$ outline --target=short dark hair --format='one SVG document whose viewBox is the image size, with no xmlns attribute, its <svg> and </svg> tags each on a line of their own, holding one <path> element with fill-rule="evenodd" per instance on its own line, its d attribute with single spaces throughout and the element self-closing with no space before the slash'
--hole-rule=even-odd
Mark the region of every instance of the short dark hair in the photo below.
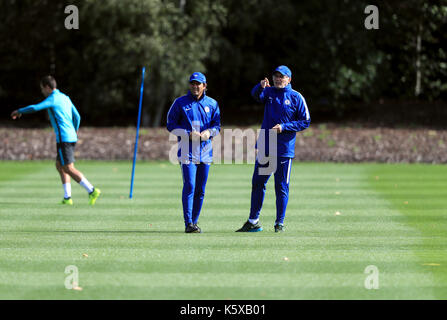
<svg viewBox="0 0 447 320">
<path fill-rule="evenodd" d="M 57 85 L 56 81 L 54 77 L 50 75 L 48 75 L 42 78 L 40 83 L 42 86 L 43 87 L 47 86 L 51 88 L 51 89 L 55 89 L 57 86 Z"/>
</svg>

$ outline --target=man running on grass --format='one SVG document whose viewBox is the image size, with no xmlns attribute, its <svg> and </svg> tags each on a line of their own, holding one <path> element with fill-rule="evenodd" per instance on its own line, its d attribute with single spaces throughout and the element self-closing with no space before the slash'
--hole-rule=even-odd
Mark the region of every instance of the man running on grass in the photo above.
<svg viewBox="0 0 447 320">
<path fill-rule="evenodd" d="M 80 123 L 80 116 L 69 97 L 56 89 L 56 80 L 51 76 L 45 76 L 40 83 L 41 92 L 46 98 L 43 102 L 15 110 L 11 114 L 12 119 L 20 118 L 22 114 L 28 114 L 47 109 L 52 127 L 53 126 L 56 136 L 57 151 L 56 164 L 56 168 L 60 175 L 64 191 L 64 198 L 61 204 L 74 205 L 71 196 L 71 177 L 83 187 L 85 188 L 89 195 L 89 204 L 94 205 L 101 192 L 99 188 L 94 188 L 92 184 L 85 178 L 83 174 L 74 167 L 74 152 L 77 139 L 77 133 Z"/>
</svg>

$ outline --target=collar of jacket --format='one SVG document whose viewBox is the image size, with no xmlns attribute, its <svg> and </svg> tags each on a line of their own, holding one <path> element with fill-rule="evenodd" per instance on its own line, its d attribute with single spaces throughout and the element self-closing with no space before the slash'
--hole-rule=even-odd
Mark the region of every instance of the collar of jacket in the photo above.
<svg viewBox="0 0 447 320">
<path fill-rule="evenodd" d="M 278 92 L 286 92 L 292 90 L 292 87 L 290 83 L 285 87 L 284 88 L 280 88 L 272 87 Z"/>
<path fill-rule="evenodd" d="M 192 94 L 190 91 L 188 91 L 187 96 L 191 99 L 195 101 L 199 101 L 203 100 L 206 95 L 206 89 L 203 93 L 201 98 L 199 99 L 195 99 L 197 98 L 193 95 Z"/>
</svg>

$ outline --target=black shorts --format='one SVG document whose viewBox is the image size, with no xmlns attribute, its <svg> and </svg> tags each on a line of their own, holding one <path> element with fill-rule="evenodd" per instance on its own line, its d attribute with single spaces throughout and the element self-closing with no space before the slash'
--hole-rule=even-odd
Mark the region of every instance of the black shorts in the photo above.
<svg viewBox="0 0 447 320">
<path fill-rule="evenodd" d="M 60 142 L 62 143 L 57 143 L 57 155 L 56 160 L 60 162 L 62 166 L 75 162 L 74 155 L 76 142 Z"/>
</svg>

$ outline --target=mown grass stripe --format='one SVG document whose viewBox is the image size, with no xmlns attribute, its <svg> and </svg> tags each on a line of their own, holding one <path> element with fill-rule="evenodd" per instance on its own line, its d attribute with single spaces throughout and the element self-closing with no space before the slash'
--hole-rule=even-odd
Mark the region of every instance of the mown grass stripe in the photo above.
<svg viewBox="0 0 447 320">
<path fill-rule="evenodd" d="M 62 190 L 52 161 L 39 163 L 41 171 L 32 171 L 19 179 L 0 182 L 0 280 L 0 298 L 107 299 L 145 298 L 240 299 L 382 299 L 447 297 L 445 282 L 439 281 L 434 272 L 445 273 L 443 256 L 447 240 L 442 229 L 446 223 L 442 210 L 446 206 L 443 188 L 446 184 L 440 177 L 437 166 L 293 163 L 291 177 L 291 194 L 286 220 L 286 234 L 273 233 L 275 211 L 273 179 L 269 182 L 261 220 L 266 230 L 259 234 L 240 234 L 233 232 L 247 219 L 253 165 L 212 166 L 200 224 L 204 231 L 202 235 L 184 235 L 181 208 L 181 177 L 177 166 L 164 163 L 139 163 L 133 201 L 127 198 L 130 170 L 129 163 L 82 161 L 76 164 L 103 193 L 96 207 L 88 208 L 85 190 L 73 184 L 74 208 L 65 208 L 57 205 L 61 198 Z M 63 288 L 65 265 L 75 264 L 80 268 L 82 292 L 74 292 Z M 364 289 L 366 265 L 376 265 L 380 272 L 380 290 Z M 18 163 L 10 162 L 9 170 L 25 165 L 32 169 L 34 162 Z M 41 276 L 55 282 L 54 287 L 42 281 Z M 416 226 L 429 229 L 428 233 L 422 232 Z M 195 281 L 193 286 L 187 286 L 188 281 Z M 342 215 L 334 216 L 335 211 L 340 211 Z M 151 278 L 149 285 L 143 286 Z"/>
</svg>

